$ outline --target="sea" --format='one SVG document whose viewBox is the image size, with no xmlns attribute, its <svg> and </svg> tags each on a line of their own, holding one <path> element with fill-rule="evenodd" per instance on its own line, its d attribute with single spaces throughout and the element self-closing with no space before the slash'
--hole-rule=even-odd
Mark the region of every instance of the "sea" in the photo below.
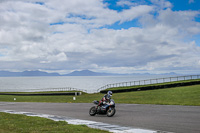
<svg viewBox="0 0 200 133">
<path fill-rule="evenodd" d="M 105 85 L 110 84 L 125 82 L 135 81 L 153 79 L 171 77 L 175 77 L 180 75 L 130 75 L 128 76 L 50 76 L 44 77 L 46 76 L 34 77 L 0 77 L 0 92 L 28 92 L 49 91 L 61 91 L 65 89 L 63 88 L 82 90 L 88 93 L 93 93 L 97 92 L 98 89 Z"/>
</svg>

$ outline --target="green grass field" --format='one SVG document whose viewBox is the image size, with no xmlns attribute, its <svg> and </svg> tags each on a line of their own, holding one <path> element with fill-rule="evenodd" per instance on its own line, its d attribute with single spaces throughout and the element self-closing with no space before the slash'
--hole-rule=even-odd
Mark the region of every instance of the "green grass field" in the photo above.
<svg viewBox="0 0 200 133">
<path fill-rule="evenodd" d="M 98 133 L 107 133 L 107 131 L 97 130 L 99 129 L 93 129 L 88 127 L 84 125 L 73 125 L 66 123 L 68 122 L 60 121 L 54 121 L 49 119 L 37 117 L 28 116 L 16 114 L 12 114 L 4 113 L 0 112 L 0 133 L 53 133 L 57 132 L 62 133 L 87 133 L 91 132 Z"/>
<path fill-rule="evenodd" d="M 200 106 L 200 85 L 194 85 L 192 86 L 188 86 L 171 88 L 161 89 L 156 90 L 140 91 L 121 93 L 117 93 L 113 94 L 112 98 L 114 99 L 116 103 L 120 103 L 139 104 L 150 104 L 171 105 L 187 105 Z M 60 103 L 58 102 L 65 103 L 89 103 L 94 101 L 92 100 L 100 100 L 103 96 L 104 94 L 97 93 L 95 94 L 88 94 L 84 93 L 80 96 L 76 96 L 76 100 L 72 100 L 74 96 L 22 96 L 4 95 L 0 95 L 0 101 L 11 102 L 49 102 Z M 16 98 L 16 101 L 14 101 L 14 98 Z"/>
<path fill-rule="evenodd" d="M 116 102 L 119 103 L 128 103 L 147 104 L 151 104 L 170 105 L 191 105 L 200 106 L 200 85 L 192 85 L 194 86 L 180 87 L 173 88 L 167 89 L 163 89 L 147 91 L 142 91 L 132 92 L 128 93 L 130 94 L 122 93 L 117 94 L 116 98 Z"/>
</svg>

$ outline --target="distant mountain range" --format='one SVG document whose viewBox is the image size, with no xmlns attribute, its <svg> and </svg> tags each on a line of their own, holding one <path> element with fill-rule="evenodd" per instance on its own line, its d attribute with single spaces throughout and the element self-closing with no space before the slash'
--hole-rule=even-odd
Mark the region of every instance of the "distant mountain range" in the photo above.
<svg viewBox="0 0 200 133">
<path fill-rule="evenodd" d="M 62 76 L 60 74 L 56 73 L 49 73 L 41 71 L 37 71 L 39 70 L 35 71 L 30 71 L 16 72 L 4 71 L 0 71 L 0 77 L 16 77 L 31 76 Z"/>
<path fill-rule="evenodd" d="M 30 71 L 16 72 L 4 71 L 0 71 L 0 77 L 18 77 L 33 76 L 112 76 L 116 75 L 114 76 L 121 75 L 149 75 L 149 73 L 142 74 L 138 73 L 128 74 L 118 74 L 108 73 L 104 73 L 94 72 L 89 70 L 75 71 L 72 72 L 68 74 L 64 74 L 62 75 L 58 73 L 49 73 L 37 70 L 35 71 Z M 171 73 L 166 73 L 163 75 L 175 75 L 177 74 L 173 72 Z"/>
<path fill-rule="evenodd" d="M 80 71 L 74 71 L 68 74 L 62 75 L 65 76 L 103 76 L 114 75 L 116 74 L 106 73 L 101 73 L 95 72 L 88 70 L 84 70 Z"/>
</svg>

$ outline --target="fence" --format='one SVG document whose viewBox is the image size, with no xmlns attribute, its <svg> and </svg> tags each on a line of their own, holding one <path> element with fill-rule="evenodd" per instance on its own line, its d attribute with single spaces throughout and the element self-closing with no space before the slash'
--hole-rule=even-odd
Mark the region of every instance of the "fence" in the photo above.
<svg viewBox="0 0 200 133">
<path fill-rule="evenodd" d="M 30 90 L 33 91 L 37 92 L 41 91 L 45 92 L 50 91 L 79 91 L 86 92 L 87 94 L 87 90 L 80 89 L 69 87 L 62 87 L 58 88 L 51 88 L 39 89 Z"/>
<path fill-rule="evenodd" d="M 181 76 L 171 77 L 161 78 L 153 79 L 143 80 L 135 81 L 125 82 L 110 84 L 108 84 L 98 89 L 97 92 L 101 92 L 99 91 L 107 89 L 109 88 L 124 87 L 132 86 L 145 85 L 153 84 L 164 83 L 168 82 L 181 81 L 185 80 L 198 79 L 200 78 L 200 75 L 189 75 L 187 76 Z"/>
</svg>

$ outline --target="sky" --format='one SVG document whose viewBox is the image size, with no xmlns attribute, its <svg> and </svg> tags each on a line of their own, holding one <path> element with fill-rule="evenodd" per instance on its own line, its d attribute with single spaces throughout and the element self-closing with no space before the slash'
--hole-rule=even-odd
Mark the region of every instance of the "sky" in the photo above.
<svg viewBox="0 0 200 133">
<path fill-rule="evenodd" d="M 0 0 L 0 70 L 14 71 L 39 70 L 49 72 L 56 72 L 63 74 L 71 72 L 75 70 L 83 70 L 88 69 L 96 72 L 119 73 L 149 73 L 156 74 L 174 72 L 180 74 L 200 74 L 200 0 Z"/>
</svg>

